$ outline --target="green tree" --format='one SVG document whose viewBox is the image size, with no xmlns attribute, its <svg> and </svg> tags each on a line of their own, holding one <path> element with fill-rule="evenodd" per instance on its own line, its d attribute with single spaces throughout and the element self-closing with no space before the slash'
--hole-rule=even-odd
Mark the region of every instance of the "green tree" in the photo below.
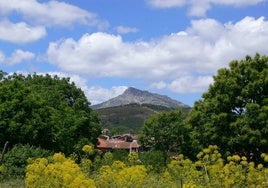
<svg viewBox="0 0 268 188">
<path fill-rule="evenodd" d="M 0 82 L 7 74 L 7 73 L 1 70 L 0 71 Z"/>
<path fill-rule="evenodd" d="M 145 165 L 147 169 L 148 169 L 153 172 L 158 173 L 162 172 L 165 167 L 166 169 L 167 164 L 171 161 L 167 160 L 167 154 L 162 151 L 151 149 L 150 151 L 146 152 L 144 152 L 140 153 L 140 158 L 141 164 Z"/>
<path fill-rule="evenodd" d="M 246 58 L 240 61 L 235 60 L 230 63 L 229 68 L 222 68 L 214 78 L 214 83 L 209 88 L 207 92 L 202 95 L 203 99 L 196 102 L 189 116 L 188 121 L 193 130 L 191 134 L 192 142 L 196 149 L 206 147 L 211 144 L 215 144 L 219 146 L 223 153 L 240 153 L 256 160 L 261 152 L 268 152 L 268 69 L 268 57 L 257 54 L 255 57 L 246 56 Z"/>
<path fill-rule="evenodd" d="M 0 83 L 0 145 L 4 145 L 7 140 L 13 145 L 18 143 L 39 146 L 46 149 L 68 153 L 73 152 L 74 146 L 97 142 L 97 137 L 100 133 L 101 129 L 98 116 L 89 106 L 90 105 L 81 89 L 77 88 L 74 83 L 70 83 L 69 78 L 60 78 L 57 76 L 51 77 L 49 74 L 44 76 L 35 74 L 26 76 L 15 74 L 3 79 Z"/>
<path fill-rule="evenodd" d="M 171 151 L 182 152 L 184 148 L 187 138 L 187 129 L 184 123 L 185 115 L 181 110 L 173 110 L 175 111 L 163 112 L 156 114 L 152 115 L 146 119 L 142 128 L 141 133 L 139 136 L 139 140 L 144 147 L 152 147 L 152 149 L 158 150 L 162 151 L 166 153 Z"/>
</svg>

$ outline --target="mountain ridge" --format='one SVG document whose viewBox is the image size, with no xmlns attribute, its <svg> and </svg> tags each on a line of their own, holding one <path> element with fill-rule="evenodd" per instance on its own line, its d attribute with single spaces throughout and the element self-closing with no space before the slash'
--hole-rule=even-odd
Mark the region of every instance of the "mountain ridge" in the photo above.
<svg viewBox="0 0 268 188">
<path fill-rule="evenodd" d="M 115 97 L 99 104 L 94 105 L 90 106 L 94 109 L 99 109 L 113 107 L 126 105 L 131 104 L 141 104 L 139 105 L 145 104 L 149 104 L 153 105 L 162 106 L 169 108 L 175 109 L 180 108 L 189 108 L 191 107 L 181 102 L 171 98 L 165 95 L 161 95 L 156 93 L 152 93 L 148 91 L 144 90 L 140 90 L 133 87 L 128 87 L 122 94 Z"/>
</svg>

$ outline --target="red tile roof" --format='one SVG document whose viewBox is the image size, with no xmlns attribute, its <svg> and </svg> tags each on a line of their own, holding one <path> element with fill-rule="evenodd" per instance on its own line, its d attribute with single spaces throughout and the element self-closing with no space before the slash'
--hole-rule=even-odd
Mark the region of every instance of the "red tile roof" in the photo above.
<svg viewBox="0 0 268 188">
<path fill-rule="evenodd" d="M 123 140 L 119 140 L 115 139 L 107 140 L 102 138 L 98 138 L 98 143 L 97 148 L 100 149 L 135 149 L 140 147 L 140 146 L 136 141 L 128 142 L 127 142 Z"/>
</svg>

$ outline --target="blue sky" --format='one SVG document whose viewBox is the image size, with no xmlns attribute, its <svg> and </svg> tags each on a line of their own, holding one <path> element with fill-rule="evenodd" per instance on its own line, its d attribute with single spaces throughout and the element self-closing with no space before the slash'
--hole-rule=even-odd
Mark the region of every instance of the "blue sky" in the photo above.
<svg viewBox="0 0 268 188">
<path fill-rule="evenodd" d="M 229 62 L 234 59 L 243 59 L 247 54 L 253 56 L 257 52 L 263 55 L 268 55 L 268 0 L 141 0 L 67 0 L 59 1 L 37 0 L 0 0 L 0 70 L 10 73 L 17 72 L 25 74 L 31 74 L 35 72 L 39 74 L 49 73 L 71 78 L 77 86 L 82 88 L 91 103 L 95 104 L 107 100 L 120 94 L 129 86 L 156 93 L 163 94 L 192 106 L 208 88 L 209 84 L 213 83 L 213 77 L 219 68 L 228 67 Z"/>
</svg>

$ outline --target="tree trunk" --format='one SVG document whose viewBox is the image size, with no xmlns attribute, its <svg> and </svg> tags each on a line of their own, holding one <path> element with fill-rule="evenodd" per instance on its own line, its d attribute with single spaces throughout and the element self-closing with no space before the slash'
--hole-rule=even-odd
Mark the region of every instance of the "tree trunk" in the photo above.
<svg viewBox="0 0 268 188">
<path fill-rule="evenodd" d="M 4 154 L 6 150 L 7 146 L 9 142 L 7 141 L 6 140 L 4 147 L 2 151 L 0 161 L 0 163 L 1 165 L 4 159 Z"/>
</svg>

